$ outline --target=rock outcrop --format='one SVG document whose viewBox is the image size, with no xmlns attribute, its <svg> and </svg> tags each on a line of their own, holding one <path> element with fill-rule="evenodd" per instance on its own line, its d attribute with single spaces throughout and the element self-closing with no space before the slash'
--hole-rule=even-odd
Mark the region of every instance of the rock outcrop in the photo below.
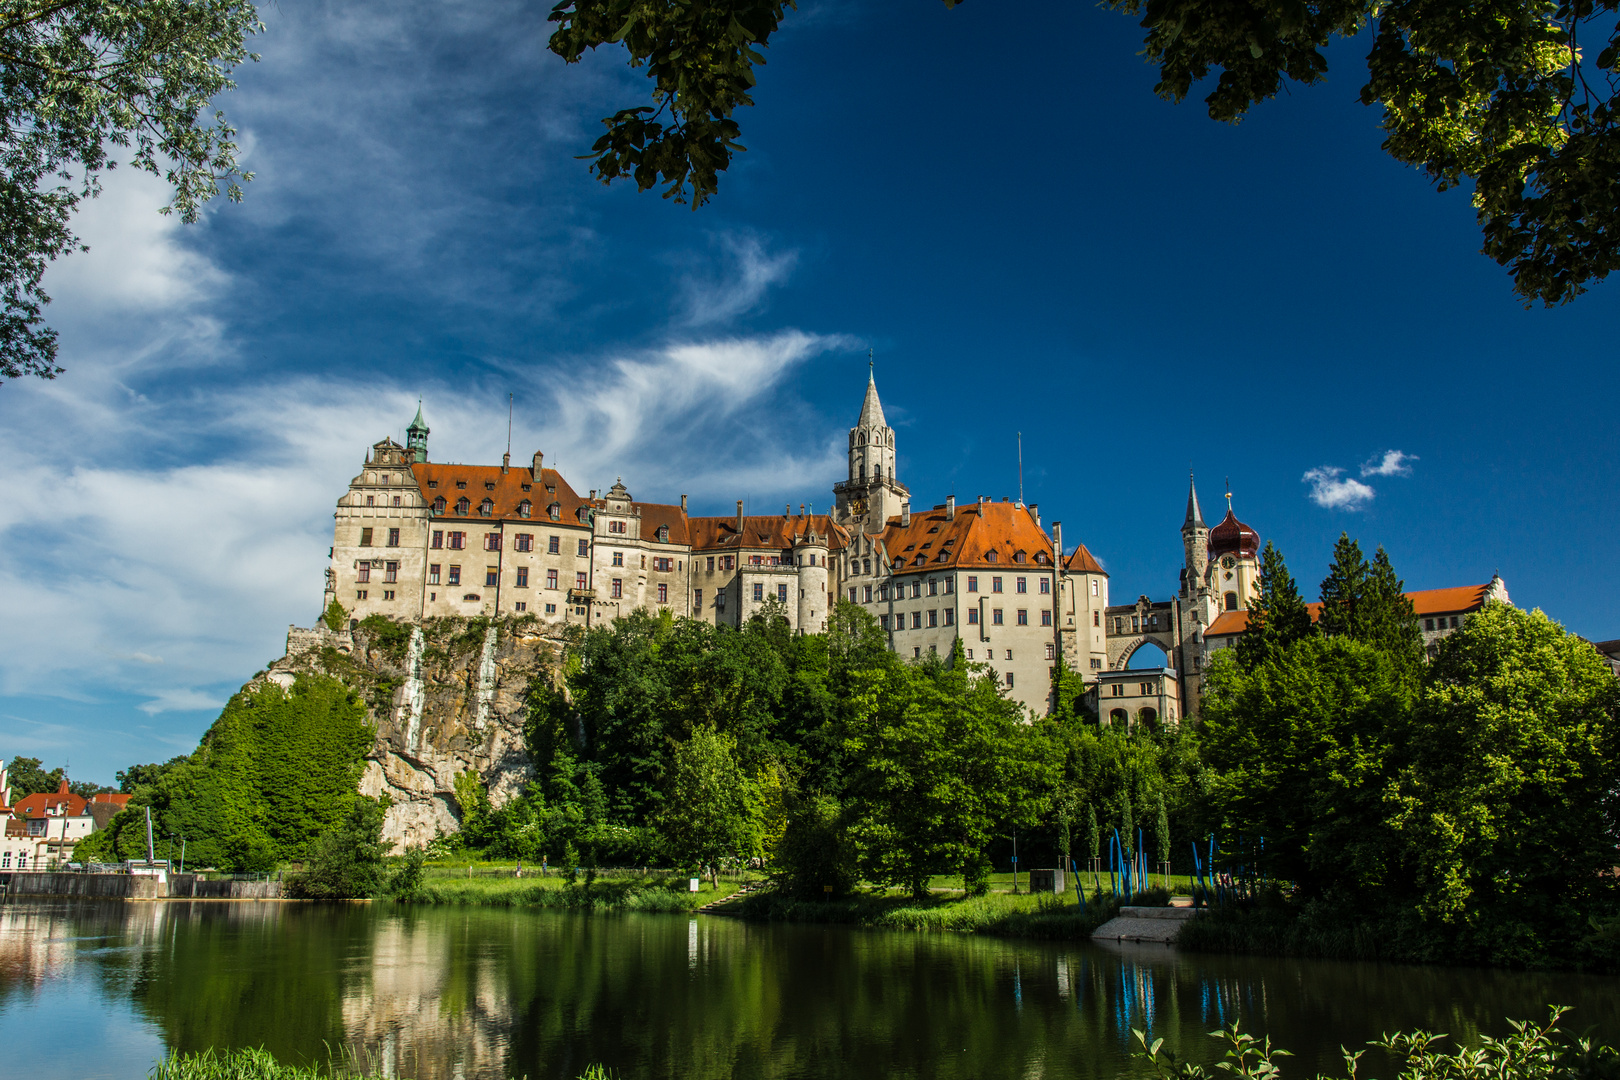
<svg viewBox="0 0 1620 1080">
<path fill-rule="evenodd" d="M 385 842 L 406 846 L 420 845 L 459 828 L 459 808 L 454 795 L 454 777 L 470 770 L 480 775 L 496 807 L 520 792 L 533 774 L 523 735 L 530 686 L 553 679 L 561 643 L 531 618 L 501 619 L 446 618 L 415 624 L 362 625 L 351 631 L 289 628 L 287 655 L 274 663 L 264 677 L 279 682 L 305 670 L 342 679 L 367 701 L 376 735 L 360 785 L 361 794 L 392 799 L 383 834 Z"/>
</svg>

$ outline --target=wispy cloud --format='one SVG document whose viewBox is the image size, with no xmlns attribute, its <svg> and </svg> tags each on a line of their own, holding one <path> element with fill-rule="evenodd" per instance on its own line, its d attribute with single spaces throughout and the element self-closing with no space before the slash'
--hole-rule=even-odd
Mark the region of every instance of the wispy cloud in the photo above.
<svg viewBox="0 0 1620 1080">
<path fill-rule="evenodd" d="M 1331 466 L 1323 466 L 1306 471 L 1301 480 L 1310 485 L 1309 498 L 1318 505 L 1325 508 L 1352 511 L 1363 509 L 1375 496 L 1375 490 L 1356 479 L 1344 476 L 1345 469 Z"/>
<path fill-rule="evenodd" d="M 726 264 L 722 276 L 717 279 L 688 278 L 683 288 L 687 325 L 695 327 L 727 323 L 759 307 L 769 289 L 787 280 L 798 261 L 798 252 L 793 250 L 772 254 L 760 238 L 752 234 L 728 233 L 718 239 Z"/>
<path fill-rule="evenodd" d="M 1361 466 L 1360 475 L 1364 478 L 1371 477 L 1406 476 L 1411 474 L 1412 470 L 1409 463 L 1418 460 L 1417 456 L 1398 450 L 1387 450 Z"/>
</svg>

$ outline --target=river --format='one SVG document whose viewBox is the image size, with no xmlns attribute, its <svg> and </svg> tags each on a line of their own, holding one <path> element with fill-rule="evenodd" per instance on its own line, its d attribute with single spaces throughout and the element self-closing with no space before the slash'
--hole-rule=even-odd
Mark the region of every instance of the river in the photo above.
<svg viewBox="0 0 1620 1080">
<path fill-rule="evenodd" d="M 750 924 L 717 916 L 574 915 L 545 911 L 276 903 L 112 903 L 0 905 L 0 1076 L 7 1080 L 104 1077 L 137 1080 L 168 1050 L 263 1045 L 284 1060 L 316 1064 L 348 1052 L 385 1075 L 423 1079 L 572 1078 L 594 1061 L 626 1078 L 1104 1078 L 1130 1074 L 1131 1028 L 1145 1028 L 1187 1057 L 1209 1060 L 1219 1049 L 1205 1033 L 1233 1019 L 1295 1052 L 1283 1074 L 1303 1078 L 1339 1067 L 1339 1045 L 1359 1046 L 1384 1031 L 1422 1026 L 1467 1039 L 1507 1033 L 1506 1017 L 1540 1017 L 1550 1001 L 1577 1007 L 1569 1023 L 1620 1040 L 1620 980 L 1599 977 L 1181 954 L 1167 947 L 1009 941 L 968 936 Z"/>
</svg>

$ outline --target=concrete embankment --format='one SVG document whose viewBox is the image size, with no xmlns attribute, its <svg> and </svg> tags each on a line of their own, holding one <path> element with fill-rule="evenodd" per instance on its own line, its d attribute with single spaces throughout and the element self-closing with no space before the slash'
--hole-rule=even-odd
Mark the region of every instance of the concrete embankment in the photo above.
<svg viewBox="0 0 1620 1080">
<path fill-rule="evenodd" d="M 1199 914 L 1198 910 L 1190 907 L 1147 907 L 1123 906 L 1116 917 L 1101 926 L 1091 935 L 1093 939 L 1106 940 L 1172 943 L 1186 922 Z"/>
<path fill-rule="evenodd" d="M 7 899 L 25 897 L 56 898 L 68 897 L 147 900 L 179 899 L 256 900 L 280 899 L 282 883 L 274 881 L 207 880 L 196 874 L 174 874 L 164 880 L 156 876 L 121 874 L 14 872 L 0 874 L 0 896 Z"/>
</svg>

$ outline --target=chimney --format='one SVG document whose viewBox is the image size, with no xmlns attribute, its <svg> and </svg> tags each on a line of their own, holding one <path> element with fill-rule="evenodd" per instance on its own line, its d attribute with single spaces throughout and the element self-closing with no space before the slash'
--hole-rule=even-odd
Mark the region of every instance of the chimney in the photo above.
<svg viewBox="0 0 1620 1080">
<path fill-rule="evenodd" d="M 991 502 L 991 497 L 987 495 L 981 495 L 979 499 L 980 503 L 987 503 Z"/>
<path fill-rule="evenodd" d="M 791 503 L 784 503 L 784 519 L 791 518 Z"/>
<path fill-rule="evenodd" d="M 956 512 L 956 502 L 954 494 L 948 496 L 946 504 L 946 516 L 947 520 L 954 520 Z"/>
<path fill-rule="evenodd" d="M 743 500 L 738 499 L 736 503 L 737 509 L 736 526 L 736 530 L 740 537 L 743 532 L 744 528 L 744 505 Z"/>
<path fill-rule="evenodd" d="M 1042 526 L 1038 506 L 1039 504 L 1031 503 L 1028 505 L 1030 513 L 1039 529 Z"/>
<path fill-rule="evenodd" d="M 1064 550 L 1062 536 L 1062 529 L 1060 521 L 1054 521 L 1053 535 L 1056 552 L 1057 567 L 1061 571 L 1063 566 Z"/>
<path fill-rule="evenodd" d="M 597 489 L 590 489 L 589 494 L 589 499 L 594 500 L 597 498 Z"/>
<path fill-rule="evenodd" d="M 503 454 L 503 462 L 501 471 L 503 475 L 508 474 L 510 467 L 510 453 L 509 451 Z"/>
<path fill-rule="evenodd" d="M 909 527 L 911 518 L 911 511 L 909 502 L 903 502 L 901 506 L 901 521 L 902 527 Z"/>
<path fill-rule="evenodd" d="M 801 503 L 799 512 L 801 517 L 804 516 L 805 510 L 805 504 Z"/>
<path fill-rule="evenodd" d="M 685 493 L 680 496 L 680 504 L 683 515 L 687 512 L 687 507 L 688 497 Z"/>
<path fill-rule="evenodd" d="M 536 481 L 540 478 L 543 468 L 543 452 L 538 450 L 533 454 L 532 465 L 532 471 Z"/>
</svg>

